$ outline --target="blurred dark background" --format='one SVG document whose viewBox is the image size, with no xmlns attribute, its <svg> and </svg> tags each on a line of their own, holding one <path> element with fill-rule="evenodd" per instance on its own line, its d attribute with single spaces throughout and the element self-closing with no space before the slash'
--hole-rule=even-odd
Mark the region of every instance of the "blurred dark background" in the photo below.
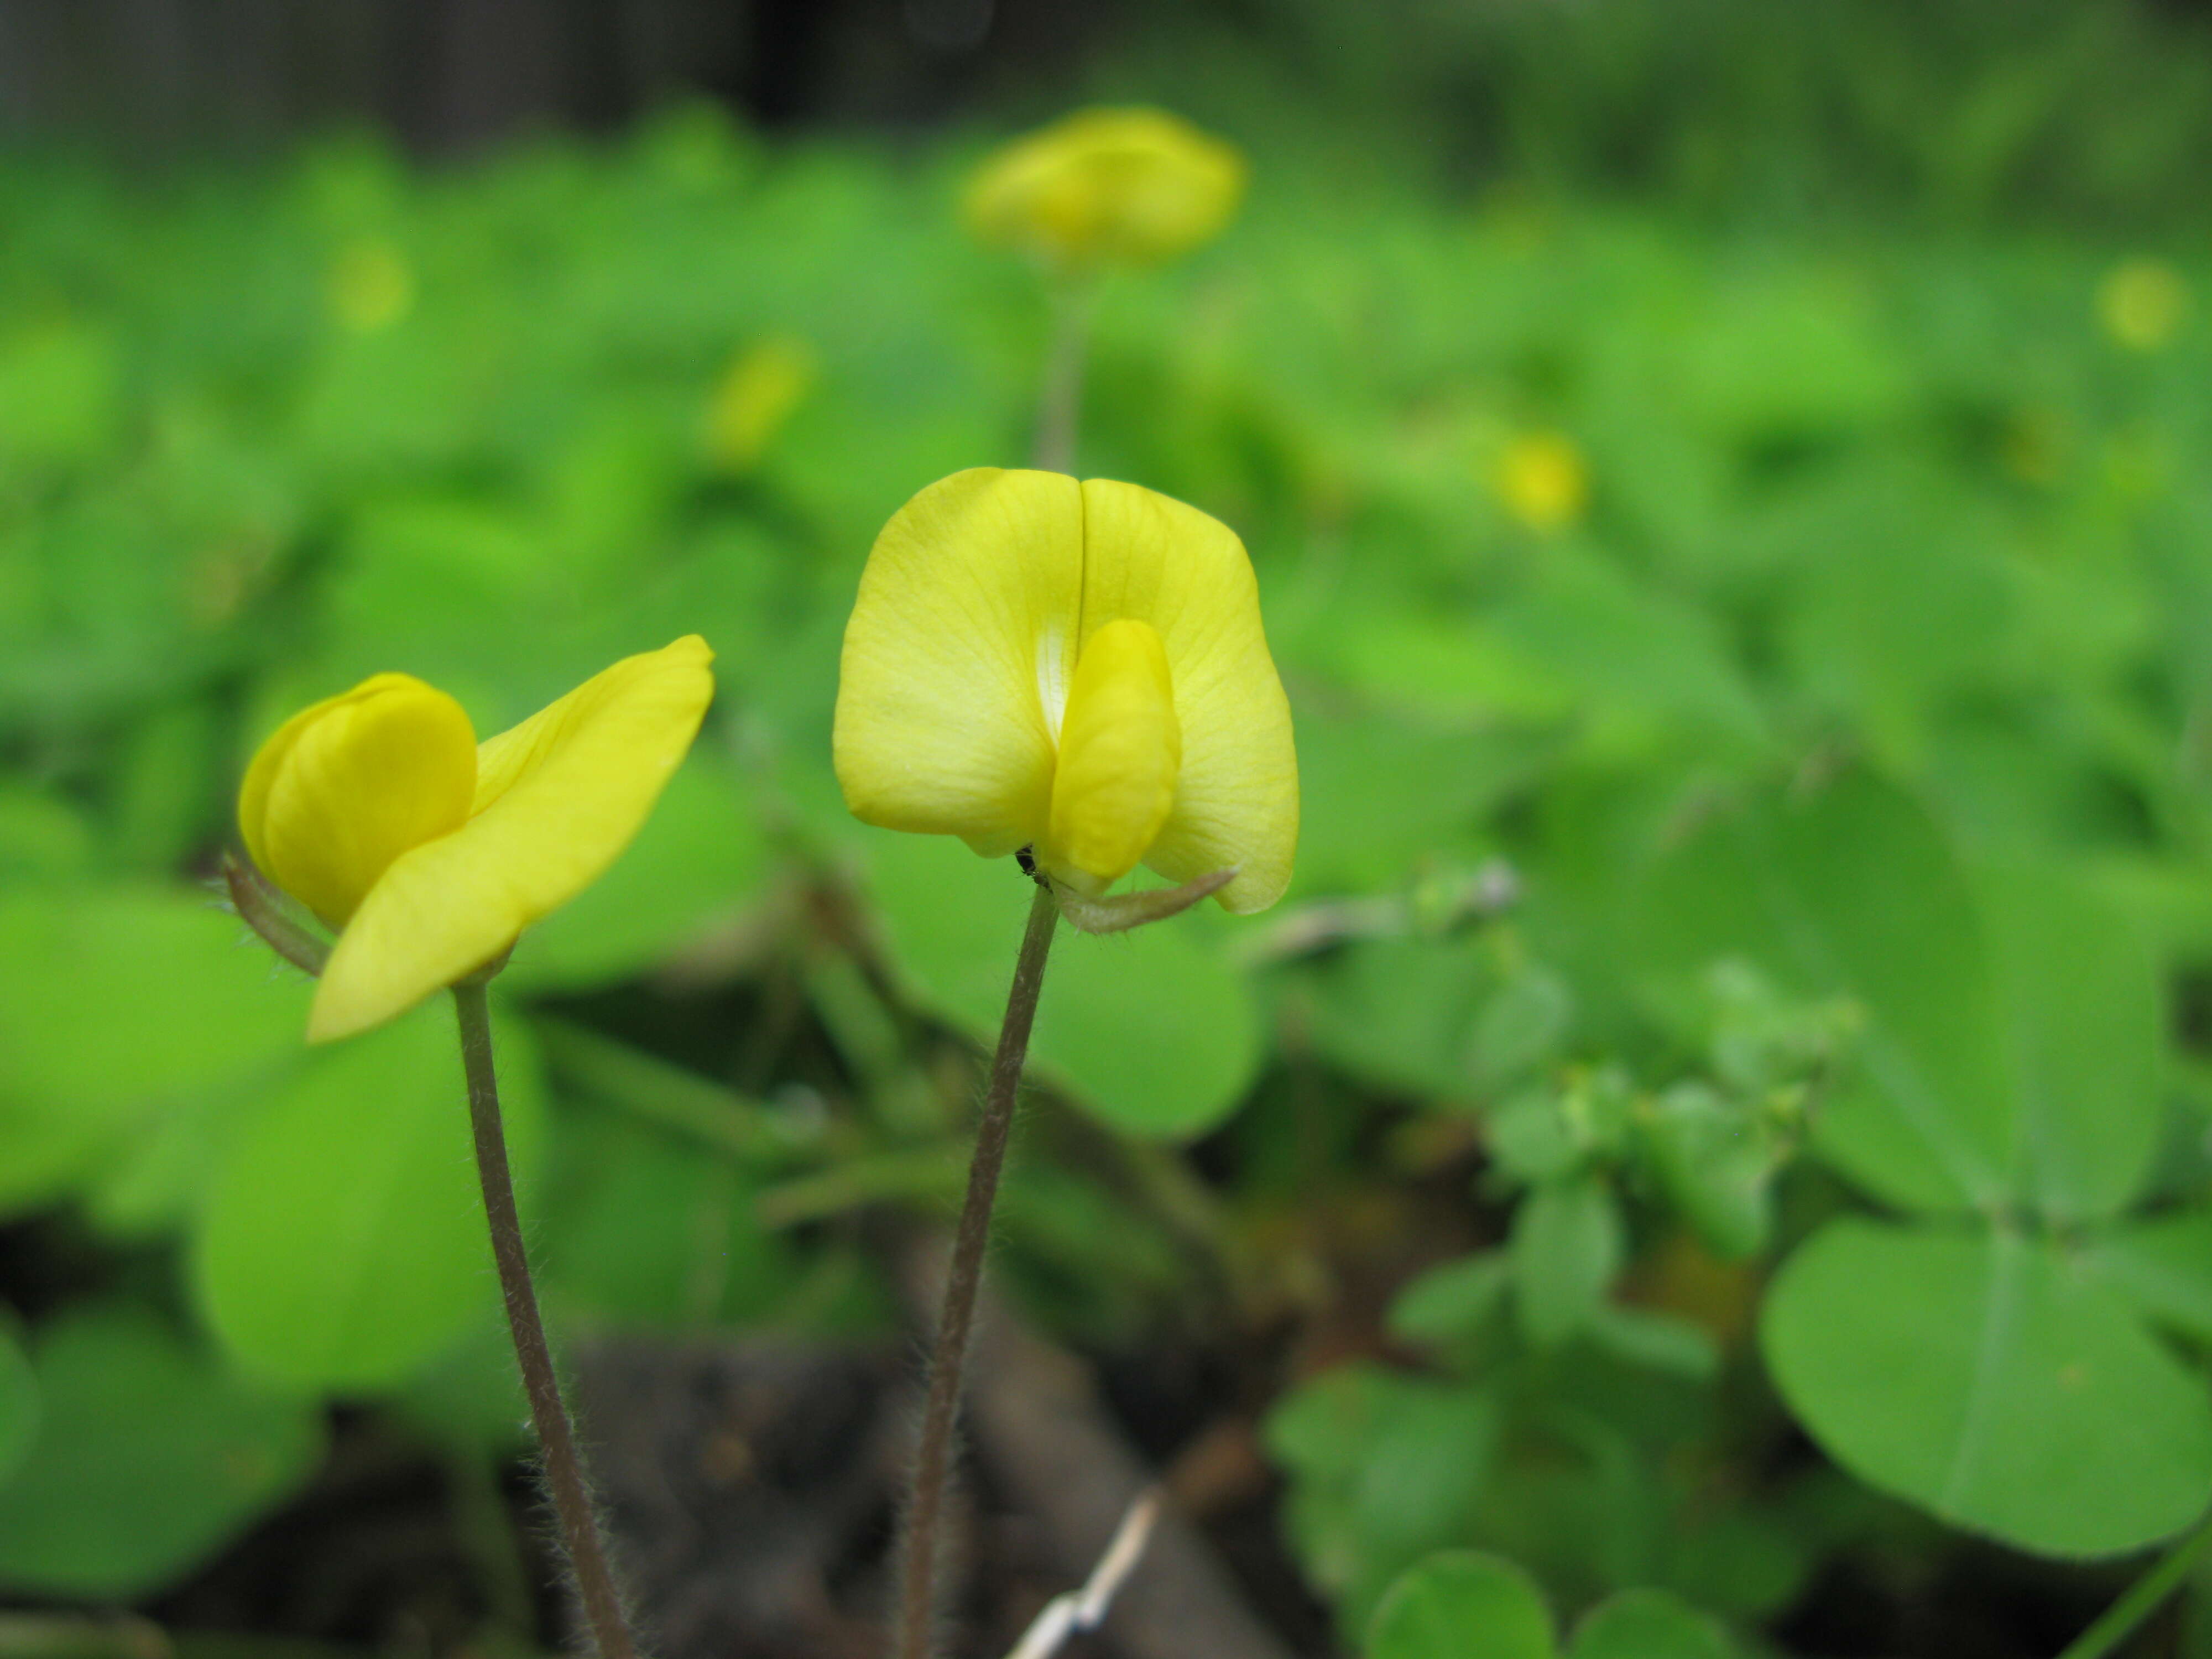
<svg viewBox="0 0 2212 1659">
<path fill-rule="evenodd" d="M 2121 230 L 2169 223 L 2196 204 L 2192 183 L 2212 167 L 2212 49 L 2207 0 L 2081 5 L 2074 0 L 1799 0 L 1785 8 L 1709 0 L 1418 0 L 1365 6 L 1298 0 L 831 0 L 783 4 L 701 0 L 0 0 L 0 139 L 86 139 L 138 161 L 262 151 L 300 133 L 374 125 L 426 157 L 466 155 L 550 131 L 616 133 L 646 112 L 703 94 L 759 126 L 918 131 L 963 115 L 1034 120 L 1086 96 L 1168 103 L 1196 117 L 1401 162 L 1423 183 L 1619 188 L 1758 212 L 1921 208 L 1946 220 L 2057 216 Z"/>
</svg>

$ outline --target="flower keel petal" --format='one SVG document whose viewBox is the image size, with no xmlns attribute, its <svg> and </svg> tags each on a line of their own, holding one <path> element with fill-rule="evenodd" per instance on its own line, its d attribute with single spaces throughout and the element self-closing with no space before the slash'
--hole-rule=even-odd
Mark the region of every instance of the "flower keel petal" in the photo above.
<svg viewBox="0 0 2212 1659">
<path fill-rule="evenodd" d="M 1182 745 L 1169 662 L 1158 632 L 1145 621 L 1121 617 L 1100 627 L 1084 644 L 1069 690 L 1053 792 L 1048 833 L 1039 851 L 1047 869 L 1083 893 L 1099 893 L 1141 860 L 1168 818 L 1175 800 Z"/>
<path fill-rule="evenodd" d="M 1114 617 L 1144 617 L 1158 631 L 1170 665 L 1182 738 L 1182 761 L 1171 813 L 1145 858 L 1150 867 L 1179 884 L 1231 866 L 1238 874 L 1218 896 L 1224 908 L 1239 914 L 1263 909 L 1279 899 L 1290 879 L 1298 829 L 1298 781 L 1289 705 L 1267 645 L 1252 568 L 1241 542 L 1225 526 L 1195 508 L 1138 486 L 1102 479 L 1083 483 L 1085 533 L 1084 615 L 1087 629 Z"/>
</svg>

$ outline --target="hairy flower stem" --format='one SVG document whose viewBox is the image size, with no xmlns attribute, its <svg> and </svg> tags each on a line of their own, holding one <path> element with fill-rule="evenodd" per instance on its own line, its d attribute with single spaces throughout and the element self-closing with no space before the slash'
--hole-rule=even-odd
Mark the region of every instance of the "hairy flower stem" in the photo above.
<svg viewBox="0 0 2212 1659">
<path fill-rule="evenodd" d="M 600 1659 L 635 1659 L 635 1649 L 626 1626 L 538 1310 L 515 1203 L 501 1121 L 484 976 L 453 985 L 478 1171 L 508 1322 L 566 1551 Z"/>
<path fill-rule="evenodd" d="M 964 1365 L 988 1237 L 992 1208 L 1005 1161 L 1018 1092 L 1044 970 L 1060 913 L 1048 886 L 1037 883 L 992 1068 L 950 1266 L 905 1519 L 895 1653 L 897 1659 L 927 1659 L 936 1615 L 936 1558 Z"/>
<path fill-rule="evenodd" d="M 2118 1649 L 2178 1589 L 2208 1544 L 2212 1542 L 2212 1518 L 2208 1518 L 2176 1544 L 2158 1563 L 2125 1590 L 2098 1620 L 2059 1656 L 2059 1659 L 2103 1659 Z"/>
</svg>

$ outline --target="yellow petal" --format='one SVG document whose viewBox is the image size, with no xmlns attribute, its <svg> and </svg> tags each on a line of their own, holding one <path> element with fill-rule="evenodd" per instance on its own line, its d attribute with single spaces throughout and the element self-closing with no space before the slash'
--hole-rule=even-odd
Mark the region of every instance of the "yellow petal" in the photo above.
<svg viewBox="0 0 2212 1659">
<path fill-rule="evenodd" d="M 959 835 L 985 855 L 1006 854 L 1044 836 L 1048 823 L 1058 724 L 1078 640 L 1082 568 L 1082 496 L 1074 479 L 1054 473 L 975 469 L 954 475 L 920 492 L 889 521 L 871 551 L 844 639 L 833 742 L 835 768 L 848 807 L 863 822 L 893 830 Z"/>
<path fill-rule="evenodd" d="M 1241 541 L 1224 525 L 1185 504 L 1131 484 L 1093 479 L 1084 483 L 1085 575 L 1082 611 L 1085 641 L 1117 617 L 1141 618 L 1158 631 L 1171 676 L 1182 752 L 1172 811 L 1144 861 L 1176 883 L 1232 866 L 1240 873 L 1218 896 L 1225 908 L 1240 914 L 1264 908 L 1280 896 L 1290 878 L 1299 822 L 1297 772 L 1288 704 L 1266 642 L 1253 571 Z"/>
<path fill-rule="evenodd" d="M 1140 862 L 1167 820 L 1175 799 L 1182 744 L 1169 661 L 1159 634 L 1145 621 L 1125 617 L 1105 624 L 1085 641 L 1069 687 L 1051 805 L 1049 832 L 1038 850 L 1047 868 L 1082 892 L 1098 894 Z"/>
<path fill-rule="evenodd" d="M 1140 264 L 1162 261 L 1213 238 L 1231 216 L 1243 190 L 1246 166 L 1237 150 L 1172 114 L 1150 108 L 1115 108 L 1082 111 L 1006 145 L 986 161 L 969 186 L 964 205 L 969 224 L 985 240 L 1014 246 L 1070 267 L 1114 262 Z"/>
<path fill-rule="evenodd" d="M 696 635 L 617 663 L 521 724 L 480 746 L 471 815 L 458 830 L 399 857 L 368 895 L 337 944 L 319 986 L 307 1033 L 313 1042 L 343 1036 L 380 1024 L 495 957 L 527 927 L 589 885 L 629 843 L 690 744 L 712 694 L 711 650 Z"/>
<path fill-rule="evenodd" d="M 413 848 L 452 832 L 467 817 L 477 779 L 476 738 L 467 715 L 452 697 L 406 674 L 380 674 L 296 714 L 264 744 L 249 767 L 240 793 L 239 822 L 250 853 L 264 874 L 335 927 L 343 926 L 394 860 Z"/>
</svg>

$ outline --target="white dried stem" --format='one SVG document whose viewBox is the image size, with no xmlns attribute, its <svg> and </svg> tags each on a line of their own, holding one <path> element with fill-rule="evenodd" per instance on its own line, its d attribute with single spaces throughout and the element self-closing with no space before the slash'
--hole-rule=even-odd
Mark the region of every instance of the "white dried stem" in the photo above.
<svg viewBox="0 0 2212 1659">
<path fill-rule="evenodd" d="M 1048 1659 L 1069 1636 L 1097 1629 L 1109 1613 L 1113 1599 L 1140 1560 L 1160 1510 L 1161 1498 L 1157 1487 L 1141 1493 L 1131 1504 L 1104 1553 L 1082 1590 L 1056 1596 L 1039 1614 L 1008 1659 Z"/>
</svg>

